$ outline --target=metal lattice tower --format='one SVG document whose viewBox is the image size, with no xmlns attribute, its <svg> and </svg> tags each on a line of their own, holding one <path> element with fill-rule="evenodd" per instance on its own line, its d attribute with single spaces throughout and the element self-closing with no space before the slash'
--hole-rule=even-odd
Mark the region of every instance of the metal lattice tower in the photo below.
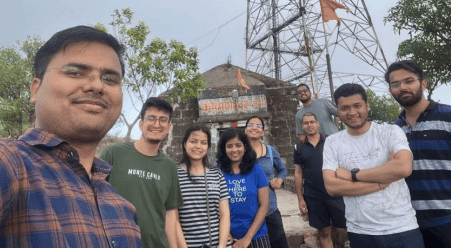
<svg viewBox="0 0 451 248">
<path fill-rule="evenodd" d="M 333 85 L 338 86 L 344 83 L 360 83 L 376 91 L 386 90 L 383 79 L 387 63 L 365 4 L 364 0 L 336 0 L 349 8 L 348 12 L 336 9 L 336 13 L 342 21 L 339 27 L 335 21 L 328 21 L 323 25 L 319 0 L 248 0 L 246 35 L 246 69 L 271 77 L 283 80 L 294 84 L 305 83 L 313 86 L 314 92 L 318 92 L 321 97 L 329 96 L 331 92 L 327 67 L 326 52 L 329 51 L 331 61 Z"/>
</svg>

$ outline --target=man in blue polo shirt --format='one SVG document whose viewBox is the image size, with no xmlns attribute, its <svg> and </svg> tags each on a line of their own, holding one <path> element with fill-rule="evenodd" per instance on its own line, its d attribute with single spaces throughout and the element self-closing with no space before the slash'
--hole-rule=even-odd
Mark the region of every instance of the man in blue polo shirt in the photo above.
<svg viewBox="0 0 451 248">
<path fill-rule="evenodd" d="M 390 91 L 393 96 L 404 109 L 396 122 L 405 132 L 414 157 L 412 175 L 406 178 L 412 200 L 412 204 L 416 211 L 419 226 L 423 236 L 425 247 L 451 247 L 451 118 L 451 106 L 436 103 L 432 100 L 428 101 L 423 95 L 428 83 L 423 77 L 423 72 L 419 65 L 409 59 L 391 64 L 385 75 L 385 79 L 389 83 Z"/>
<path fill-rule="evenodd" d="M 322 248 L 333 248 L 331 233 L 331 224 L 335 227 L 342 228 L 346 228 L 345 207 L 342 196 L 329 196 L 324 186 L 324 182 L 322 174 L 323 156 L 323 150 L 325 142 L 325 136 L 319 134 L 319 123 L 315 115 L 310 112 L 306 112 L 302 117 L 302 127 L 306 135 L 305 141 L 297 143 L 294 150 L 293 161 L 295 165 L 295 183 L 301 215 L 306 215 L 308 211 L 309 224 L 318 230 L 319 241 Z M 306 181 L 303 183 L 303 178 Z"/>
</svg>

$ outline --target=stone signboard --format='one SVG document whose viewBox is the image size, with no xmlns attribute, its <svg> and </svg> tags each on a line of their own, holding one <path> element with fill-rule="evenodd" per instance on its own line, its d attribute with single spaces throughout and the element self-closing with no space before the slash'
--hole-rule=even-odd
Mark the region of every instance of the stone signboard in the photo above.
<svg viewBox="0 0 451 248">
<path fill-rule="evenodd" d="M 260 112 L 267 111 L 267 106 L 266 95 L 248 95 L 244 96 L 239 96 L 235 102 L 231 97 L 224 98 L 204 99 L 199 99 L 199 117 L 208 117 L 230 115 L 256 113 Z"/>
</svg>

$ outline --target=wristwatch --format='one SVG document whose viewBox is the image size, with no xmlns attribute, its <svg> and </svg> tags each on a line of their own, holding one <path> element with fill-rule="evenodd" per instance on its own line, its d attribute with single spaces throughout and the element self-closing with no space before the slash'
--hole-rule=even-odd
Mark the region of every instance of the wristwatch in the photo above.
<svg viewBox="0 0 451 248">
<path fill-rule="evenodd" d="M 360 170 L 359 168 L 353 168 L 351 171 L 352 180 L 353 182 L 357 182 L 358 181 L 356 177 L 357 172 L 361 171 Z"/>
</svg>

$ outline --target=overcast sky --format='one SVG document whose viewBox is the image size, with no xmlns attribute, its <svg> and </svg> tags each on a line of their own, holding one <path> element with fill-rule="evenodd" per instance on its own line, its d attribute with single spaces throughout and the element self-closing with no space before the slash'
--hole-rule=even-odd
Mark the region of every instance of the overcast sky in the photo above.
<svg viewBox="0 0 451 248">
<path fill-rule="evenodd" d="M 126 1 L 112 0 L 107 1 L 79 0 L 75 1 L 55 0 L 2 0 L 0 4 L 0 46 L 13 46 L 17 40 L 24 41 L 27 36 L 36 35 L 47 41 L 56 32 L 66 28 L 78 25 L 93 25 L 99 22 L 106 25 L 111 21 L 114 10 L 129 7 L 135 12 L 134 23 L 138 21 L 144 21 L 151 29 L 150 39 L 157 37 L 167 40 L 176 39 L 184 43 L 188 46 L 196 46 L 200 52 L 200 68 L 203 72 L 226 62 L 229 55 L 232 59 L 232 64 L 245 68 L 245 34 L 247 1 L 229 0 L 174 0 L 170 1 L 142 0 L 130 0 Z M 389 63 L 395 61 L 395 56 L 398 44 L 408 36 L 404 34 L 400 35 L 394 33 L 391 22 L 384 25 L 383 17 L 387 15 L 388 9 L 397 3 L 393 0 L 365 0 L 377 33 Z M 451 86 L 443 86 L 434 92 L 433 99 L 444 103 L 451 104 Z M 139 138 L 139 130 L 136 126 L 133 133 L 133 138 Z"/>
</svg>

